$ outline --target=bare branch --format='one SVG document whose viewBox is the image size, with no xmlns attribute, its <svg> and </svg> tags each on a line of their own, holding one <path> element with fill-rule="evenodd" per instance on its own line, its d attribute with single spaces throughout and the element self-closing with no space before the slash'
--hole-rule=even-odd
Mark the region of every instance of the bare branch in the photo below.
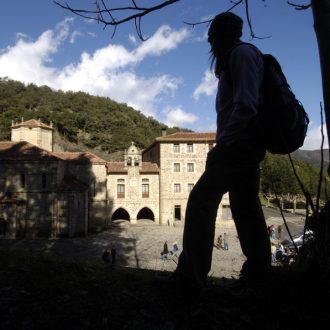
<svg viewBox="0 0 330 330">
<path fill-rule="evenodd" d="M 289 1 L 287 1 L 287 4 L 291 5 L 293 7 L 297 10 L 304 10 L 309 9 L 312 5 L 311 3 L 306 5 L 302 5 L 293 3 Z"/>
<path fill-rule="evenodd" d="M 208 24 L 212 22 L 213 18 L 211 19 L 198 22 L 184 22 L 184 24 L 192 26 L 192 28 L 193 28 L 198 25 L 204 24 Z M 226 12 L 229 12 L 238 5 L 243 3 L 244 0 L 238 0 L 237 2 L 233 1 L 230 2 L 233 3 L 233 6 L 229 8 Z"/>
<path fill-rule="evenodd" d="M 154 6 L 144 7 L 139 7 L 135 1 L 131 0 L 133 5 L 133 6 L 120 7 L 108 8 L 104 0 L 96 0 L 95 5 L 95 10 L 73 8 L 67 3 L 63 4 L 56 1 L 53 2 L 62 8 L 71 12 L 78 16 L 88 19 L 95 20 L 102 23 L 106 26 L 113 26 L 115 29 L 113 35 L 114 36 L 117 26 L 119 25 L 133 20 L 135 25 L 136 31 L 138 36 L 141 40 L 145 40 L 143 37 L 141 29 L 141 20 L 144 16 L 180 1 L 181 0 L 166 0 Z M 116 19 L 113 15 L 114 12 L 118 12 L 127 13 L 127 15 L 120 19 Z M 109 16 L 109 20 L 104 16 L 105 14 Z"/>
<path fill-rule="evenodd" d="M 231 2 L 233 5 L 225 12 L 229 12 L 232 10 L 237 6 L 243 4 L 245 5 L 245 8 L 246 16 L 250 32 L 251 40 L 254 39 L 264 39 L 272 37 L 270 36 L 260 37 L 256 36 L 256 35 L 253 30 L 252 23 L 250 16 L 249 5 L 249 0 L 240 0 L 234 1 L 232 0 Z M 193 28 L 198 25 L 204 24 L 208 24 L 212 22 L 213 18 L 208 20 L 197 22 L 183 22 L 188 25 L 189 25 Z"/>
</svg>

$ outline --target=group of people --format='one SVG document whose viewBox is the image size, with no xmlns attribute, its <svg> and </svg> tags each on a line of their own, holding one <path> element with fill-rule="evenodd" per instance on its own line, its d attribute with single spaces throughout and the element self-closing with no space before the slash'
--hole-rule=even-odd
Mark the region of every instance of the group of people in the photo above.
<svg viewBox="0 0 330 330">
<path fill-rule="evenodd" d="M 116 255 L 117 253 L 115 248 L 111 248 L 110 251 L 110 253 L 108 249 L 105 249 L 102 255 L 102 259 L 105 263 L 109 263 L 111 262 L 114 266 L 116 263 Z"/>
<path fill-rule="evenodd" d="M 272 224 L 267 227 L 268 233 L 270 238 L 275 239 L 280 239 L 282 234 L 282 226 L 280 224 L 277 226 L 277 230 L 273 224 Z"/>
<path fill-rule="evenodd" d="M 165 241 L 162 252 L 160 253 L 161 257 L 161 259 L 169 259 L 173 257 L 174 256 L 178 257 L 179 249 L 177 242 L 174 242 L 172 246 L 172 250 L 170 251 L 168 247 L 167 241 Z"/>
<path fill-rule="evenodd" d="M 228 238 L 228 237 L 227 233 L 222 234 L 224 235 L 220 234 L 217 239 L 217 240 L 214 245 L 217 249 L 222 249 L 226 251 L 229 249 Z"/>
</svg>

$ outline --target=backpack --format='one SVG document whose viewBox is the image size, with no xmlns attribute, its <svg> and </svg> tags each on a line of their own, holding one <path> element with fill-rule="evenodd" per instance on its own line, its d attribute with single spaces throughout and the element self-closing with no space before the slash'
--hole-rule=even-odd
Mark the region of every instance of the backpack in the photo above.
<svg viewBox="0 0 330 330">
<path fill-rule="evenodd" d="M 259 137 L 263 142 L 265 147 L 270 153 L 277 154 L 288 154 L 300 148 L 304 143 L 309 122 L 308 116 L 302 104 L 297 100 L 288 83 L 279 63 L 273 55 L 267 54 L 262 54 L 264 65 L 264 75 L 262 85 L 263 100 L 258 109 L 258 124 Z M 245 43 L 239 43 L 236 47 Z"/>
</svg>

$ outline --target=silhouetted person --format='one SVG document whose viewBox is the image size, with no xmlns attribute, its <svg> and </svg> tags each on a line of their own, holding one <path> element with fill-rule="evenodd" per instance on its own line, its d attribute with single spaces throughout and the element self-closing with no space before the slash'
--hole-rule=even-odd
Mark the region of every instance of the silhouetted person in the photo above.
<svg viewBox="0 0 330 330">
<path fill-rule="evenodd" d="M 265 156 L 265 149 L 262 143 L 258 138 L 256 126 L 258 106 L 262 99 L 261 89 L 263 74 L 263 62 L 262 55 L 258 49 L 252 45 L 246 44 L 240 44 L 243 22 L 241 18 L 232 13 L 228 12 L 217 15 L 213 20 L 208 31 L 208 40 L 211 46 L 212 65 L 219 80 L 216 102 L 217 122 L 216 145 L 208 154 L 205 171 L 194 187 L 189 196 L 185 217 L 185 222 L 183 238 L 183 250 L 179 258 L 178 265 L 173 277 L 175 281 L 187 286 L 198 289 L 205 286 L 208 272 L 210 272 L 215 231 L 215 223 L 218 207 L 224 194 L 229 192 L 232 214 L 236 227 L 242 250 L 246 258 L 241 271 L 241 279 L 254 280 L 254 276 L 261 276 L 266 274 L 271 264 L 270 243 L 265 220 L 258 195 L 260 175 L 259 164 Z"/>
<path fill-rule="evenodd" d="M 227 233 L 224 233 L 223 240 L 223 246 L 225 251 L 227 251 L 229 248 L 228 240 L 228 236 Z"/>
<path fill-rule="evenodd" d="M 113 265 L 117 264 L 116 263 L 116 255 L 117 253 L 115 248 L 111 248 L 111 260 Z"/>
<path fill-rule="evenodd" d="M 278 225 L 277 230 L 278 235 L 278 239 L 281 239 L 282 227 L 281 225 Z"/>
<path fill-rule="evenodd" d="M 105 249 L 102 255 L 102 260 L 107 263 L 110 262 L 110 254 L 108 250 L 106 249 Z"/>
<path fill-rule="evenodd" d="M 161 257 L 162 259 L 167 258 L 167 256 L 169 252 L 167 242 L 166 240 L 163 246 L 163 251 L 161 253 Z"/>
</svg>

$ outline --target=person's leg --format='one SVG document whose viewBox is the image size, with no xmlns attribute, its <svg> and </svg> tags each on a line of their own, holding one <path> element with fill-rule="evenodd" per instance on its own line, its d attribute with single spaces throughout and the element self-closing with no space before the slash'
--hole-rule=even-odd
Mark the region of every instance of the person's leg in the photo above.
<svg viewBox="0 0 330 330">
<path fill-rule="evenodd" d="M 238 183 L 248 167 L 240 167 L 229 151 L 223 152 L 215 147 L 208 155 L 205 171 L 189 195 L 186 211 L 184 232 L 183 237 L 183 250 L 180 255 L 178 265 L 175 274 L 180 275 L 191 281 L 193 285 L 205 286 L 207 275 L 211 267 L 215 230 L 215 222 L 219 204 L 223 195 L 236 180 Z"/>
<path fill-rule="evenodd" d="M 270 242 L 266 224 L 260 201 L 258 195 L 259 189 L 260 173 L 259 169 L 256 165 L 255 168 L 245 175 L 238 183 L 233 185 L 229 191 L 230 203 L 233 217 L 236 227 L 242 250 L 247 259 L 244 264 L 242 270 L 242 275 L 253 276 L 257 276 L 270 267 L 271 263 L 271 255 Z"/>
<path fill-rule="evenodd" d="M 202 287 L 206 284 L 206 278 L 211 266 L 212 255 L 215 232 L 215 223 L 218 206 L 221 200 L 223 194 L 226 190 L 225 185 L 220 185 L 214 176 L 216 174 L 214 170 L 206 170 L 193 189 L 190 193 L 186 209 L 185 222 L 183 238 L 183 248 L 179 258 L 176 273 L 184 277 L 194 285 Z"/>
</svg>

